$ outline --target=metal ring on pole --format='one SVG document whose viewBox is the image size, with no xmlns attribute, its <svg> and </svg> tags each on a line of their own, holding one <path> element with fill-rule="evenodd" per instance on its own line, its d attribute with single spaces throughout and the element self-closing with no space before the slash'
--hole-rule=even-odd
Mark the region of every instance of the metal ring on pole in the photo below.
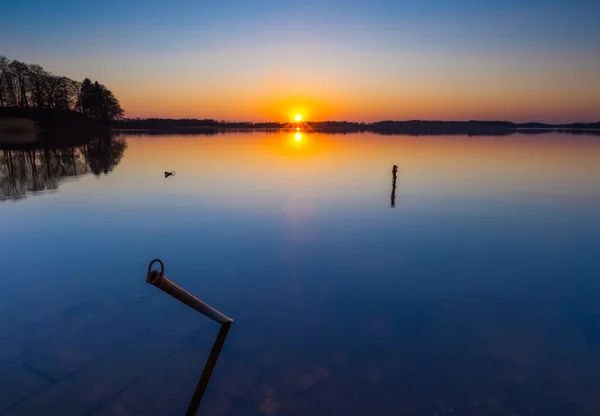
<svg viewBox="0 0 600 416">
<path fill-rule="evenodd" d="M 147 280 L 149 283 L 152 279 L 150 278 L 151 274 L 151 273 L 155 271 L 159 273 L 161 278 L 162 276 L 163 278 L 165 269 L 164 263 L 160 259 L 156 258 L 149 263 L 147 275 Z M 159 263 L 160 267 L 160 272 L 159 272 L 155 270 L 152 270 L 152 266 L 156 263 Z"/>
</svg>

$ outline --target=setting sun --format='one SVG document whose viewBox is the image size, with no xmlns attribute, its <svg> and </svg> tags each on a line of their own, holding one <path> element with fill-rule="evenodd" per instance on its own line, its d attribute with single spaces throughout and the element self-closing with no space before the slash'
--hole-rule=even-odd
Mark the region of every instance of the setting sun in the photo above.
<svg viewBox="0 0 600 416">
<path fill-rule="evenodd" d="M 302 119 L 302 115 L 300 114 L 296 114 L 295 117 L 294 116 L 296 122 L 300 122 Z"/>
</svg>

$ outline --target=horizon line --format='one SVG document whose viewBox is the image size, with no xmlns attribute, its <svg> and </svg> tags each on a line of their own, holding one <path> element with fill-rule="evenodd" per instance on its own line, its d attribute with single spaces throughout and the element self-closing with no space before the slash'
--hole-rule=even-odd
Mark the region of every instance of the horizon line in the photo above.
<svg viewBox="0 0 600 416">
<path fill-rule="evenodd" d="M 600 118 L 596 121 L 574 121 L 558 123 L 552 123 L 537 121 L 514 122 L 514 121 L 498 119 L 474 119 L 452 120 L 430 119 L 407 119 L 403 120 L 385 119 L 374 121 L 329 120 L 317 121 L 304 121 L 300 122 L 290 121 L 242 121 L 240 120 L 236 121 L 211 118 L 187 117 L 171 118 L 173 117 L 125 117 L 118 121 L 155 120 L 159 120 L 182 121 L 186 120 L 201 121 L 209 121 L 221 124 L 273 124 L 292 125 L 318 123 L 346 123 L 366 125 L 381 123 L 407 123 L 414 122 L 437 123 L 498 123 L 518 125 L 535 124 L 553 126 L 584 124 L 600 124 Z"/>
</svg>

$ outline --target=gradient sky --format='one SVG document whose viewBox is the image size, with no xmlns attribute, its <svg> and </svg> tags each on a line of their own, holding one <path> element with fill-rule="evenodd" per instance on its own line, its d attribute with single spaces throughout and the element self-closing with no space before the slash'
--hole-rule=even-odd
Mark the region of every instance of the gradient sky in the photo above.
<svg viewBox="0 0 600 416">
<path fill-rule="evenodd" d="M 0 5 L 0 53 L 14 59 L 38 63 L 53 72 L 79 80 L 88 77 L 98 80 L 114 91 L 129 117 L 189 117 L 260 121 L 265 120 L 287 121 L 297 111 L 310 120 L 451 119 L 507 119 L 517 121 L 598 121 L 600 117 L 600 0 L 422 0 L 418 1 L 386 0 L 357 1 L 347 0 L 251 0 L 137 1 L 10 0 Z"/>
</svg>

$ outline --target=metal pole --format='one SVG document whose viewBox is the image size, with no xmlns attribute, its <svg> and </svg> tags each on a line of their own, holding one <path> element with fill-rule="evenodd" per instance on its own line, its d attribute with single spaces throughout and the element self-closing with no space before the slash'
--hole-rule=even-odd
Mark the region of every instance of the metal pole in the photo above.
<svg viewBox="0 0 600 416">
<path fill-rule="evenodd" d="M 231 326 L 231 323 L 224 323 L 221 327 L 204 368 L 186 412 L 186 416 L 192 416 L 196 415 L 202 399 L 207 387 L 213 371 L 215 367 L 229 330 Z"/>
<path fill-rule="evenodd" d="M 205 303 L 200 300 L 174 283 L 164 276 L 164 266 L 161 260 L 155 259 L 150 263 L 148 272 L 146 282 L 157 287 L 166 293 L 207 317 L 221 324 L 231 323 L 233 320 Z M 151 270 L 151 268 L 154 263 L 160 263 L 161 267 L 161 271 Z"/>
<path fill-rule="evenodd" d="M 149 264 L 146 282 L 157 287 L 166 293 L 207 317 L 221 324 L 220 329 L 195 390 L 186 412 L 186 416 L 194 416 L 197 412 L 220 354 L 233 320 L 200 300 L 171 281 L 164 276 L 164 263 L 159 259 L 155 259 Z M 156 263 L 160 264 L 160 271 L 152 270 L 152 266 Z"/>
</svg>

